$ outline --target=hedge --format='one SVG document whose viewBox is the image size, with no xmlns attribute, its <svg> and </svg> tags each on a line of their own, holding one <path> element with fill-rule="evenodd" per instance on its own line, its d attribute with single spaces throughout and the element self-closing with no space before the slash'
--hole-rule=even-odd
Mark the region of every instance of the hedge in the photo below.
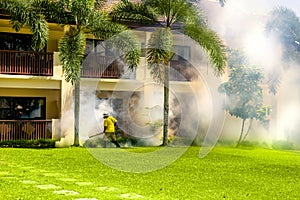
<svg viewBox="0 0 300 200">
<path fill-rule="evenodd" d="M 0 143 L 0 147 L 3 148 L 55 148 L 55 140 L 49 139 L 40 139 L 38 140 L 13 140 L 1 141 Z"/>
</svg>

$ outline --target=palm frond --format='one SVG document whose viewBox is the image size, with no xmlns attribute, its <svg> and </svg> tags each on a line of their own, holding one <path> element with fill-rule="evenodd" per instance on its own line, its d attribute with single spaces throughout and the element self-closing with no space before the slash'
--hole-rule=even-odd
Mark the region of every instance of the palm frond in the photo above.
<svg viewBox="0 0 300 200">
<path fill-rule="evenodd" d="M 172 51 L 173 43 L 173 36 L 169 28 L 160 28 L 158 29 L 152 33 L 150 39 L 149 39 L 147 48 L 146 53 L 146 58 L 148 63 L 148 67 L 150 70 L 150 72 L 155 81 L 162 83 L 164 82 L 166 76 L 165 71 L 165 67 L 169 67 L 169 63 L 173 55 Z"/>
<path fill-rule="evenodd" d="M 159 0 L 159 4 L 163 4 L 165 6 L 160 6 L 161 15 L 165 17 L 166 26 L 169 27 L 175 22 L 179 22 L 183 21 L 182 19 L 187 15 L 189 15 L 189 13 L 187 8 L 189 7 L 187 1 L 183 0 L 173 0 L 169 3 L 164 0 Z"/>
<path fill-rule="evenodd" d="M 42 14 L 39 13 L 40 10 L 35 8 L 34 5 L 35 2 L 31 1 L 9 0 L 3 0 L 1 5 L 1 9 L 2 8 L 9 12 L 9 13 L 11 17 L 10 24 L 11 22 L 13 28 L 18 32 L 24 25 L 28 25 L 33 35 L 32 46 L 33 49 L 39 51 L 43 49 L 47 43 L 48 39 L 48 27 L 47 22 L 44 18 Z"/>
<path fill-rule="evenodd" d="M 34 50 L 40 51 L 47 45 L 48 37 L 48 26 L 46 21 L 43 16 L 43 15 L 35 13 L 31 13 L 29 16 L 27 25 L 28 24 L 33 35 L 32 40 L 32 46 Z"/>
<path fill-rule="evenodd" d="M 122 1 L 122 2 L 116 5 L 110 15 L 113 21 L 125 21 L 136 22 L 147 23 L 149 24 L 157 21 L 158 14 L 156 9 L 152 7 L 150 7 L 144 4 L 128 2 L 129 1 Z"/>
<path fill-rule="evenodd" d="M 121 32 L 126 30 L 126 27 L 122 25 L 115 23 L 111 22 L 104 14 L 99 11 L 94 11 L 96 12 L 92 12 L 88 19 L 91 23 L 90 22 L 86 28 L 93 34 L 93 35 L 102 40 L 105 40 Z"/>
<path fill-rule="evenodd" d="M 35 6 L 36 8 L 40 8 L 41 12 L 45 17 L 47 21 L 54 23 L 61 24 L 67 24 L 65 25 L 71 24 L 75 24 L 75 18 L 70 11 L 69 0 L 66 1 L 62 0 L 56 1 L 58 0 L 38 0 L 36 1 L 35 2 Z"/>
<path fill-rule="evenodd" d="M 205 24 L 206 20 L 203 15 L 201 9 L 195 6 L 195 2 L 193 1 L 179 0 L 145 0 L 147 1 L 143 1 L 145 5 L 156 8 L 157 12 L 159 16 L 160 20 L 164 20 L 165 24 L 165 26 L 170 27 L 175 23 L 184 23 L 188 22 L 190 23 Z"/>
<path fill-rule="evenodd" d="M 147 61 L 149 64 L 158 63 L 165 64 L 169 63 L 170 60 L 173 54 L 171 52 L 173 44 L 173 36 L 169 28 L 160 28 L 158 29 L 152 33 L 150 38 L 148 42 L 147 53 Z"/>
<path fill-rule="evenodd" d="M 202 26 L 206 26 L 207 24 L 207 20 L 203 13 L 202 9 L 201 9 L 197 7 L 192 4 L 185 4 L 183 11 L 181 11 L 178 17 L 177 23 L 178 22 L 182 22 L 185 24 L 197 24 Z"/>
<path fill-rule="evenodd" d="M 277 7 L 271 11 L 270 16 L 266 24 L 266 32 L 269 33 L 274 31 L 278 33 L 280 37 L 286 37 L 295 36 L 295 32 L 299 34 L 300 29 L 299 25 L 300 21 L 295 12 L 285 7 Z"/>
<path fill-rule="evenodd" d="M 91 22 L 88 21 L 89 17 L 88 17 L 91 13 L 94 8 L 94 0 L 74 0 L 76 1 L 71 1 L 70 11 L 73 16 L 75 16 L 76 25 L 78 25 L 82 27 L 86 26 L 86 25 Z"/>
<path fill-rule="evenodd" d="M 133 69 L 139 65 L 141 53 L 139 38 L 138 40 L 137 36 L 131 31 L 127 30 L 126 26 L 116 23 L 109 21 L 103 13 L 96 11 L 91 14 L 89 21 L 94 22 L 89 24 L 88 28 L 94 36 L 102 40 L 106 40 L 106 42 L 111 44 L 114 47 L 120 50 L 124 53 L 126 62 L 129 68 Z"/>
<path fill-rule="evenodd" d="M 103 9 L 103 7 L 107 1 L 108 0 L 95 0 L 94 5 L 94 9 L 96 10 L 100 10 L 102 7 Z"/>
<path fill-rule="evenodd" d="M 63 68 L 66 81 L 71 83 L 73 84 L 79 80 L 80 78 L 81 67 L 83 60 L 84 56 L 85 44 L 85 36 L 83 33 L 72 27 L 70 27 L 63 38 L 61 40 L 59 44 L 59 56 L 62 63 Z"/>
<path fill-rule="evenodd" d="M 131 31 L 124 31 L 110 38 L 107 42 L 111 44 L 116 48 L 120 50 L 124 53 L 125 59 L 129 69 L 133 69 L 137 67 L 139 65 L 141 54 L 141 49 L 140 42 L 135 34 Z"/>
<path fill-rule="evenodd" d="M 169 67 L 162 64 L 156 63 L 152 63 L 154 64 L 149 64 L 148 68 L 150 69 L 150 74 L 153 80 L 158 83 L 161 84 L 163 84 L 165 82 L 166 76 L 165 71 L 165 67 Z"/>
<path fill-rule="evenodd" d="M 212 63 L 215 68 L 215 72 L 219 74 L 223 73 L 225 68 L 227 65 L 227 56 L 225 44 L 223 42 L 215 32 L 203 26 L 201 26 L 194 24 L 188 24 L 188 25 L 184 27 L 184 33 L 200 44 L 200 45 L 205 51 L 207 53 L 211 63 Z"/>
</svg>

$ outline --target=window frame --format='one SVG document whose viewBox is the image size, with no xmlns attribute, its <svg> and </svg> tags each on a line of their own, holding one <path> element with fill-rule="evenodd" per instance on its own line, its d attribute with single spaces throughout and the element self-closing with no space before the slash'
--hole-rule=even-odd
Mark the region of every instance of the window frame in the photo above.
<svg viewBox="0 0 300 200">
<path fill-rule="evenodd" d="M 35 120 L 39 119 L 44 120 L 46 119 L 46 97 L 24 97 L 4 96 L 0 96 L 0 119 L 3 120 L 22 120 L 20 119 L 29 120 Z M 40 109 L 40 113 L 38 114 L 41 116 L 34 117 L 30 117 L 30 115 L 33 111 L 39 109 Z M 32 109 L 31 105 L 28 105 L 34 103 L 36 104 L 34 105 L 39 107 L 38 108 Z M 6 102 L 10 105 L 7 105 L 7 103 L 5 107 L 5 98 Z"/>
</svg>

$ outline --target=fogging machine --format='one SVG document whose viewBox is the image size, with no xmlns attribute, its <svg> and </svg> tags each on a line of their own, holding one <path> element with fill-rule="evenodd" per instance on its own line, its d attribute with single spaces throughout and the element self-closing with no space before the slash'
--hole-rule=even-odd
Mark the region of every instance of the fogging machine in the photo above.
<svg viewBox="0 0 300 200">
<path fill-rule="evenodd" d="M 99 133 L 98 133 L 94 135 L 89 136 L 89 138 L 95 137 L 101 135 L 105 133 L 103 132 Z"/>
</svg>

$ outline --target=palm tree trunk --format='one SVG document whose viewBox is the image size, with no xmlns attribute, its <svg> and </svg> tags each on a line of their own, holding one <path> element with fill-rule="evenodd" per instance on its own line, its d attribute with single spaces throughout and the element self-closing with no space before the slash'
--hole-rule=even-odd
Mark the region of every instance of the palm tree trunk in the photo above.
<svg viewBox="0 0 300 200">
<path fill-rule="evenodd" d="M 169 77 L 170 65 L 168 64 L 166 65 L 165 66 L 165 72 L 164 89 L 164 117 L 163 134 L 163 144 L 161 145 L 166 146 L 168 143 L 168 130 L 169 112 Z"/>
<path fill-rule="evenodd" d="M 237 144 L 236 146 L 237 148 L 240 144 L 242 140 L 243 136 L 245 121 L 247 119 L 243 119 L 242 124 L 242 126 L 239 139 Z"/>
<path fill-rule="evenodd" d="M 74 142 L 73 146 L 79 146 L 79 120 L 80 102 L 80 80 L 79 80 L 75 82 L 74 93 L 75 94 L 74 97 Z"/>
</svg>

